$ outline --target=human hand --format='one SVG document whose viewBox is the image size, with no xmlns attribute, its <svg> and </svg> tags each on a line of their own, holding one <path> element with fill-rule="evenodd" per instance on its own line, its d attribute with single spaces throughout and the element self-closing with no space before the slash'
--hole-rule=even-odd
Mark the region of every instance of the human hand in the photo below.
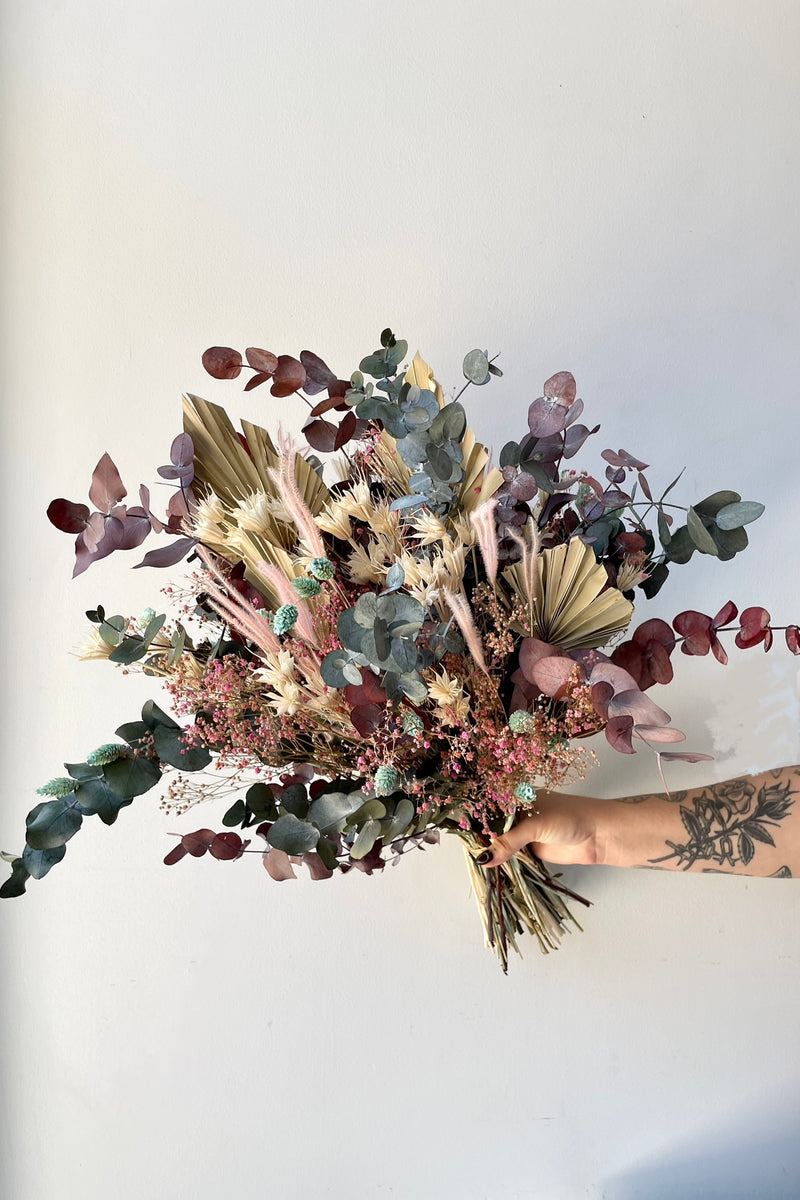
<svg viewBox="0 0 800 1200">
<path fill-rule="evenodd" d="M 496 838 L 488 849 L 475 859 L 480 866 L 496 867 L 501 865 L 526 846 L 539 858 L 553 864 L 575 864 L 588 865 L 604 862 L 605 840 L 601 833 L 602 825 L 599 818 L 605 802 L 592 798 L 545 791 L 539 791 L 536 800 L 537 813 L 523 817 L 506 833 Z"/>
</svg>

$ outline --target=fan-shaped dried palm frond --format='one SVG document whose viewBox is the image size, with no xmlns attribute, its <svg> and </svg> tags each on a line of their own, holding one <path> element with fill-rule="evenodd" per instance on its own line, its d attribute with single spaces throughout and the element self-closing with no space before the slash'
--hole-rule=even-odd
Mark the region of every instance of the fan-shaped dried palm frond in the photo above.
<svg viewBox="0 0 800 1200">
<path fill-rule="evenodd" d="M 604 645 L 612 635 L 626 629 L 633 615 L 633 605 L 615 588 L 608 587 L 608 576 L 602 565 L 598 564 L 593 549 L 574 537 L 569 543 L 544 550 L 538 556 L 536 594 L 533 598 L 531 635 L 564 649 L 598 648 Z M 503 575 L 528 606 L 529 601 L 524 571 L 519 563 L 506 570 Z"/>
</svg>

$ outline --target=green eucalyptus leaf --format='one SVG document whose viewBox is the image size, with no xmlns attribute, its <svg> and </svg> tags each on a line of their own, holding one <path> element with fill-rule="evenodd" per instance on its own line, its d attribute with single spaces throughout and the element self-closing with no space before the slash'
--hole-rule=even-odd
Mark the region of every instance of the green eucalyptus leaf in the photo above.
<svg viewBox="0 0 800 1200">
<path fill-rule="evenodd" d="M 143 637 L 147 647 L 158 634 L 165 623 L 166 619 L 166 614 L 161 614 L 153 617 L 144 630 Z"/>
<path fill-rule="evenodd" d="M 143 659 L 147 652 L 147 644 L 141 636 L 133 635 L 123 639 L 116 647 L 109 656 L 109 661 L 126 665 Z"/>
<path fill-rule="evenodd" d="M 103 619 L 99 627 L 99 632 L 102 639 L 108 645 L 114 647 L 118 645 L 121 640 L 128 623 L 125 617 L 121 615 L 116 615 L 106 619 Z"/>
<path fill-rule="evenodd" d="M 385 585 L 387 591 L 393 591 L 403 586 L 405 578 L 405 573 L 401 564 L 396 562 L 391 565 L 386 576 Z"/>
<path fill-rule="evenodd" d="M 161 778 L 161 768 L 149 758 L 131 755 L 116 760 L 103 768 L 104 777 L 113 791 L 122 797 L 133 797 L 143 794 L 154 786 Z"/>
<path fill-rule="evenodd" d="M 179 727 L 173 728 L 158 724 L 153 731 L 154 746 L 160 760 L 178 769 L 191 772 L 202 769 L 211 762 L 211 755 L 205 747 L 185 742 L 185 731 Z"/>
<path fill-rule="evenodd" d="M 401 675 L 413 671 L 416 666 L 418 658 L 418 651 L 416 646 L 412 641 L 394 637 L 391 642 L 391 660 Z"/>
<path fill-rule="evenodd" d="M 256 820 L 263 820 L 274 821 L 279 816 L 272 789 L 266 784 L 260 781 L 250 786 L 246 794 L 246 803 Z"/>
<path fill-rule="evenodd" d="M 80 828 L 83 820 L 82 815 L 74 805 L 74 798 L 62 797 L 39 804 L 28 814 L 26 821 L 26 841 L 31 848 L 37 850 L 45 850 L 64 845 Z"/>
<path fill-rule="evenodd" d="M 378 598 L 376 594 L 372 592 L 366 592 L 360 596 L 358 601 L 354 609 L 346 610 L 353 613 L 355 621 L 358 625 L 365 629 L 372 629 L 377 615 L 377 608 Z"/>
<path fill-rule="evenodd" d="M 98 815 L 104 824 L 109 825 L 114 823 L 121 808 L 132 803 L 132 796 L 122 797 L 112 790 L 104 778 L 88 779 L 79 785 L 76 791 L 76 798 L 84 814 L 91 815 Z"/>
<path fill-rule="evenodd" d="M 304 821 L 307 816 L 309 807 L 307 791 L 303 784 L 297 783 L 285 788 L 278 801 L 279 807 Z"/>
<path fill-rule="evenodd" d="M 226 812 L 222 818 L 222 824 L 226 827 L 230 828 L 242 826 L 246 820 L 248 815 L 247 808 L 244 800 L 238 799 Z"/>
<path fill-rule="evenodd" d="M 0 898 L 14 898 L 25 894 L 27 880 L 30 876 L 28 871 L 25 867 L 21 856 L 13 859 L 11 876 L 0 887 Z"/>
<path fill-rule="evenodd" d="M 336 792 L 323 793 L 311 802 L 308 812 L 308 820 L 324 833 L 334 829 L 339 833 L 345 822 L 359 810 L 364 802 L 364 794 L 358 790 L 350 793 Z"/>
<path fill-rule="evenodd" d="M 320 672 L 326 685 L 333 688 L 341 689 L 347 686 L 348 680 L 344 673 L 344 668 L 352 665 L 347 651 L 341 650 L 335 650 L 328 653 L 322 661 L 320 667 Z M 362 680 L 359 672 L 359 682 Z"/>
<path fill-rule="evenodd" d="M 670 543 L 672 535 L 663 510 L 659 510 L 657 519 L 659 536 L 662 545 L 665 549 Z"/>
<path fill-rule="evenodd" d="M 715 517 L 722 508 L 734 503 L 741 501 L 741 497 L 738 493 L 728 490 L 722 490 L 712 494 L 693 506 L 696 512 L 702 517 Z"/>
<path fill-rule="evenodd" d="M 366 821 L 375 819 L 379 820 L 387 816 L 387 811 L 386 805 L 383 799 L 373 796 L 363 801 L 361 805 L 348 821 L 348 826 L 359 828 Z"/>
<path fill-rule="evenodd" d="M 151 731 L 157 725 L 162 725 L 173 728 L 179 729 L 180 727 L 176 721 L 166 713 L 152 700 L 147 700 L 143 706 L 141 716 L 143 721 Z"/>
<path fill-rule="evenodd" d="M 729 561 L 738 553 L 746 549 L 749 543 L 747 531 L 742 527 L 724 531 L 715 524 L 711 528 L 711 533 L 719 550 L 719 557 L 721 561 Z"/>
<path fill-rule="evenodd" d="M 81 782 L 102 777 L 102 767 L 96 766 L 91 766 L 86 763 L 69 764 L 65 763 L 65 768 L 69 776 L 77 781 Z"/>
<path fill-rule="evenodd" d="M 721 508 L 717 513 L 714 519 L 718 527 L 723 530 L 728 531 L 739 528 L 757 519 L 763 514 L 765 506 L 759 502 L 749 501 L 733 502 Z"/>
<path fill-rule="evenodd" d="M 182 625 L 178 624 L 171 638 L 171 648 L 168 657 L 168 665 L 174 665 L 180 658 L 184 650 L 187 638 L 186 630 Z"/>
<path fill-rule="evenodd" d="M 266 839 L 270 845 L 291 855 L 300 855 L 315 848 L 319 839 L 319 830 L 313 825 L 307 821 L 301 820 L 292 813 L 287 813 L 278 817 L 266 835 Z"/>
<path fill-rule="evenodd" d="M 335 844 L 325 837 L 320 837 L 316 846 L 316 850 L 326 867 L 330 870 L 335 870 L 337 866 L 337 852 Z"/>
<path fill-rule="evenodd" d="M 521 456 L 521 452 L 519 444 L 513 441 L 509 441 L 503 447 L 500 453 L 499 460 L 500 469 L 508 466 L 515 467 L 519 466 Z"/>
<path fill-rule="evenodd" d="M 415 705 L 421 705 L 426 701 L 428 693 L 425 681 L 420 674 L 415 671 L 401 674 L 399 678 L 399 685 L 406 697 Z"/>
<path fill-rule="evenodd" d="M 48 849 L 33 849 L 28 845 L 24 848 L 21 861 L 28 875 L 37 880 L 43 878 L 51 868 L 63 859 L 66 853 L 66 846 L 62 844 Z"/>
<path fill-rule="evenodd" d="M 413 803 L 408 798 L 404 797 L 397 801 L 394 812 L 388 821 L 384 821 L 382 828 L 382 837 L 385 845 L 403 835 L 409 827 L 415 816 L 415 809 Z"/>
<path fill-rule="evenodd" d="M 346 684 L 350 684 L 356 686 L 360 686 L 363 682 L 363 678 L 359 667 L 354 663 L 350 661 L 346 661 L 343 665 L 342 670 L 342 674 Z"/>
<path fill-rule="evenodd" d="M 696 548 L 689 534 L 688 528 L 684 525 L 673 532 L 668 546 L 664 548 L 669 561 L 681 565 L 687 563 L 691 558 Z"/>
<path fill-rule="evenodd" d="M 490 376 L 488 356 L 484 351 L 476 349 L 469 352 L 463 360 L 463 374 L 470 382 L 478 386 L 485 384 Z"/>
<path fill-rule="evenodd" d="M 122 725 L 115 730 L 116 735 L 132 746 L 136 746 L 145 738 L 150 734 L 151 727 L 146 724 L 142 721 L 134 721 Z"/>
<path fill-rule="evenodd" d="M 350 850 L 350 857 L 354 859 L 362 859 L 372 850 L 381 833 L 381 820 L 373 819 L 367 821 L 360 830 Z"/>
<path fill-rule="evenodd" d="M 699 551 L 703 553 L 718 556 L 718 549 L 715 541 L 694 508 L 690 507 L 687 513 L 687 527 L 692 541 Z"/>
</svg>

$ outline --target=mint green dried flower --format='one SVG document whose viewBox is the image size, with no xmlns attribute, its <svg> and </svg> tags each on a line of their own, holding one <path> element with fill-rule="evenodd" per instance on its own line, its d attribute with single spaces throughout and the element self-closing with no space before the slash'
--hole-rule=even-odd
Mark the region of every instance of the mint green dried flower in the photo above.
<svg viewBox="0 0 800 1200">
<path fill-rule="evenodd" d="M 334 564 L 330 559 L 323 557 L 318 557 L 311 560 L 308 566 L 309 573 L 317 580 L 326 581 L 334 577 L 336 568 Z"/>
<path fill-rule="evenodd" d="M 322 590 L 321 583 L 312 578 L 299 577 L 292 580 L 292 586 L 298 595 L 303 599 L 310 599 L 320 594 Z"/>
<path fill-rule="evenodd" d="M 416 736 L 422 733 L 424 729 L 424 723 L 417 713 L 407 713 L 403 715 L 402 723 L 403 731 L 410 736 Z"/>
<path fill-rule="evenodd" d="M 97 748 L 88 755 L 86 761 L 89 766 L 103 766 L 113 762 L 120 758 L 123 752 L 124 747 L 120 744 L 108 743 Z"/>
<path fill-rule="evenodd" d="M 135 623 L 137 630 L 141 632 L 145 630 L 156 615 L 155 610 L 151 607 L 146 607 Z"/>
<path fill-rule="evenodd" d="M 375 773 L 374 782 L 375 792 L 376 796 L 385 796 L 391 794 L 398 786 L 401 779 L 400 773 L 393 766 L 383 766 L 378 768 Z"/>
<path fill-rule="evenodd" d="M 298 610 L 295 605 L 285 604 L 280 607 L 275 611 L 273 623 L 274 632 L 279 636 L 288 632 L 295 624 L 298 618 Z"/>
<path fill-rule="evenodd" d="M 536 788 L 529 782 L 520 782 L 515 789 L 515 797 L 522 802 L 526 804 L 530 804 L 534 802 L 536 798 Z"/>
<path fill-rule="evenodd" d="M 37 789 L 37 794 L 55 798 L 62 798 L 72 793 L 75 789 L 76 785 L 76 781 L 68 777 L 59 777 L 50 780 Z"/>
<path fill-rule="evenodd" d="M 508 722 L 509 727 L 514 733 L 522 732 L 526 732 L 531 728 L 533 721 L 531 714 L 523 710 L 517 710 L 510 715 Z"/>
</svg>

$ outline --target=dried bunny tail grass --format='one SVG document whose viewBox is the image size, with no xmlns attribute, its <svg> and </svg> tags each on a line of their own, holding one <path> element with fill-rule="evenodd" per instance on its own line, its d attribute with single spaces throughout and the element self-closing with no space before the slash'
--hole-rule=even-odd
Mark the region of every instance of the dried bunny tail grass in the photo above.
<svg viewBox="0 0 800 1200">
<path fill-rule="evenodd" d="M 464 638 L 468 648 L 479 668 L 488 676 L 489 672 L 484 659 L 483 650 L 479 634 L 476 628 L 471 610 L 468 602 L 463 595 L 454 593 L 443 587 L 443 593 L 447 603 L 451 610 Z"/>
<path fill-rule="evenodd" d="M 278 566 L 269 563 L 265 560 L 261 560 L 257 565 L 257 572 L 271 584 L 279 596 L 282 604 L 295 606 L 298 613 L 297 628 L 306 643 L 312 647 L 317 647 L 317 640 L 310 614 L 307 606 L 291 586 L 290 582 Z"/>
<path fill-rule="evenodd" d="M 497 505 L 497 499 L 492 497 L 481 505 L 470 514 L 470 520 L 474 528 L 489 582 L 494 586 L 498 570 L 498 548 L 495 517 L 495 512 Z"/>
<path fill-rule="evenodd" d="M 537 568 L 541 539 L 535 520 L 530 520 L 525 527 L 524 532 L 525 536 L 521 536 L 509 528 L 509 535 L 522 549 L 522 570 L 528 606 L 531 632 L 533 628 L 533 613 L 538 587 L 538 572 Z"/>
<path fill-rule="evenodd" d="M 212 578 L 204 582 L 212 607 L 229 622 L 237 625 L 257 647 L 265 653 L 278 654 L 282 648 L 280 642 L 266 621 L 258 617 L 249 604 L 234 591 L 229 590 L 227 582 L 215 564 L 213 558 L 203 546 L 198 544 L 195 551 L 206 566 Z"/>
<path fill-rule="evenodd" d="M 269 468 L 269 474 L 287 511 L 290 515 L 308 549 L 314 557 L 326 557 L 326 552 L 321 535 L 310 510 L 304 502 L 297 483 L 295 464 L 296 450 L 290 437 L 279 432 L 279 459 L 278 468 Z"/>
</svg>

